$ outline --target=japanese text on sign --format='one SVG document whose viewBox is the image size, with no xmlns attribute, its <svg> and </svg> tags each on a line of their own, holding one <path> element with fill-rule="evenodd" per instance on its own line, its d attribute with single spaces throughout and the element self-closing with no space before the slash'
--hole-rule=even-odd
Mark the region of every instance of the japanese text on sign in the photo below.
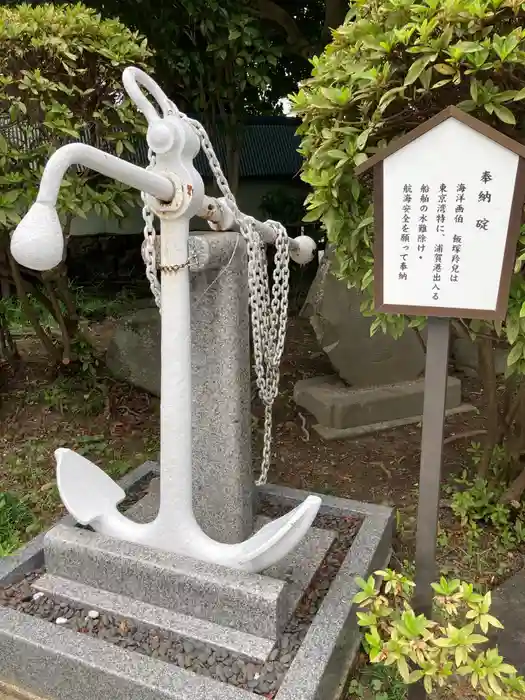
<svg viewBox="0 0 525 700">
<path fill-rule="evenodd" d="M 495 309 L 497 300 L 519 156 L 458 121 L 451 118 L 384 159 L 382 166 L 383 179 L 382 246 L 382 305 L 446 309 Z"/>
<path fill-rule="evenodd" d="M 442 284 L 459 282 L 462 245 L 462 234 L 455 231 L 464 226 L 465 216 L 465 208 L 469 206 L 466 184 L 461 181 L 449 189 L 455 192 L 455 199 L 450 220 L 451 225 L 447 226 L 448 206 L 447 208 L 449 186 L 442 181 L 433 193 L 428 184 L 424 183 L 419 186 L 419 210 L 417 222 L 417 256 L 414 256 L 414 265 L 420 265 L 419 261 L 425 261 L 428 240 L 434 240 L 431 262 L 432 301 L 439 301 Z M 402 187 L 402 200 L 399 281 L 409 281 L 410 240 L 410 227 L 412 207 L 413 185 L 405 182 Z M 476 229 L 483 231 L 490 231 L 489 208 L 484 208 L 481 214 L 475 204 L 490 204 L 492 197 L 489 189 L 478 188 L 477 203 L 470 202 L 471 208 L 477 212 Z M 432 200 L 436 200 L 435 235 L 428 229 L 428 219 L 429 205 Z M 480 174 L 479 181 L 485 187 L 492 179 L 492 172 L 485 170 Z M 447 240 L 446 232 L 447 228 L 455 230 Z M 443 256 L 448 254 L 450 265 L 444 264 Z"/>
</svg>

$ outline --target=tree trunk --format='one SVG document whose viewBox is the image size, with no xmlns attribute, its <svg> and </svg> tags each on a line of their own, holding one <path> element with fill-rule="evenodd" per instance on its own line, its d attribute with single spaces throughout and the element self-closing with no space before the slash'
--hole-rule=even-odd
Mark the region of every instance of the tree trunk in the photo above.
<svg viewBox="0 0 525 700">
<path fill-rule="evenodd" d="M 500 499 L 500 503 L 507 504 L 513 501 L 519 501 L 522 495 L 525 490 L 525 466 L 521 472 L 510 484 L 506 490 L 503 494 Z"/>
<path fill-rule="evenodd" d="M 235 136 L 232 140 L 232 146 L 227 145 L 228 150 L 228 165 L 227 169 L 228 173 L 227 176 L 231 191 L 236 197 L 238 192 L 240 179 L 240 152 L 235 142 Z M 227 139 L 227 144 L 228 144 L 229 139 Z"/>
<path fill-rule="evenodd" d="M 239 123 L 234 115 L 229 115 L 223 112 L 222 116 L 226 151 L 226 174 L 232 193 L 236 196 L 238 191 L 240 179 L 240 159 L 243 135 L 243 125 Z"/>
<path fill-rule="evenodd" d="M 486 337 L 482 337 L 477 340 L 478 348 L 478 361 L 480 374 L 483 386 L 483 395 L 486 409 L 487 425 L 487 434 L 484 443 L 482 457 L 478 466 L 478 475 L 482 478 L 487 478 L 493 452 L 498 441 L 499 433 L 499 418 L 497 388 L 497 379 L 493 343 L 492 339 Z"/>
<path fill-rule="evenodd" d="M 18 265 L 12 257 L 10 253 L 7 253 L 16 290 L 23 311 L 33 328 L 37 336 L 42 343 L 49 357 L 55 362 L 60 362 L 60 354 L 52 339 L 45 331 L 41 325 L 28 297 L 26 289 L 26 284 L 21 274 Z"/>
</svg>

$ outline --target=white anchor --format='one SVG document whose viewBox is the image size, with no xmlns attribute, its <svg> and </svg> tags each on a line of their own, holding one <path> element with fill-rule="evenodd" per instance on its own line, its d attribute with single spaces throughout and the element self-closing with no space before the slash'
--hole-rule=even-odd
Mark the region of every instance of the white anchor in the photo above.
<svg viewBox="0 0 525 700">
<path fill-rule="evenodd" d="M 117 506 L 125 497 L 123 489 L 95 464 L 69 449 L 56 449 L 58 488 L 65 507 L 78 522 L 106 535 L 185 555 L 208 562 L 256 573 L 274 564 L 294 548 L 308 531 L 321 505 L 321 498 L 311 495 L 291 512 L 268 524 L 244 542 L 227 545 L 213 540 L 202 531 L 195 518 L 192 505 L 191 382 L 191 348 L 188 244 L 190 217 L 212 208 L 204 194 L 204 184 L 192 162 L 200 149 L 200 140 L 190 125 L 180 117 L 175 107 L 156 83 L 140 69 L 129 68 L 124 71 L 123 80 L 127 93 L 148 121 L 147 143 L 156 155 L 155 167 L 146 170 L 84 144 L 69 144 L 57 150 L 46 165 L 36 201 L 13 233 L 11 247 L 13 257 L 23 266 L 42 271 L 54 268 L 64 257 L 64 240 L 56 205 L 60 185 L 66 171 L 72 164 L 83 165 L 147 193 L 149 206 L 161 219 L 161 280 L 163 298 L 161 348 L 161 441 L 160 464 L 161 484 L 159 513 L 155 520 L 146 524 L 135 523 L 118 511 Z M 292 258 L 303 261 L 312 256 L 316 246 L 307 236 L 289 241 Z M 158 102 L 161 115 L 142 93 L 141 84 Z"/>
</svg>

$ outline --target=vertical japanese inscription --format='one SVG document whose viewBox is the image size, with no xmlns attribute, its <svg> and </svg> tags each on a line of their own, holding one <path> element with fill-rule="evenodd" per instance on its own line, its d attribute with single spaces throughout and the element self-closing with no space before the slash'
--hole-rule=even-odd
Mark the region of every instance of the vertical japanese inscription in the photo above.
<svg viewBox="0 0 525 700">
<path fill-rule="evenodd" d="M 434 245 L 434 253 L 432 277 L 433 286 L 432 287 L 432 297 L 436 302 L 439 298 L 439 294 L 441 290 L 442 257 L 443 255 L 443 246 L 440 242 Z"/>
<path fill-rule="evenodd" d="M 422 184 L 420 190 L 420 210 L 418 222 L 418 227 L 417 248 L 419 256 L 421 260 L 426 247 L 428 228 L 428 218 L 429 196 L 430 187 L 426 184 Z"/>
<path fill-rule="evenodd" d="M 443 262 L 443 243 L 435 243 L 433 253 L 432 282 L 432 300 L 439 301 L 442 284 Z M 436 233 L 445 237 L 445 225 L 447 218 L 447 209 L 448 189 L 446 183 L 441 183 L 438 190 L 436 214 Z"/>
<path fill-rule="evenodd" d="M 492 197 L 489 184 L 493 179 L 490 171 L 483 171 L 480 179 L 482 186 L 478 194 L 478 204 L 480 205 L 480 209 L 485 209 L 487 204 L 490 204 Z M 486 218 L 484 210 L 478 219 L 476 221 L 476 228 L 483 231 L 487 231 L 490 221 Z"/>
<path fill-rule="evenodd" d="M 402 211 L 402 223 L 400 240 L 401 244 L 399 275 L 399 280 L 408 280 L 408 255 L 410 247 L 410 222 L 412 206 L 412 184 L 404 184 L 403 188 Z"/>
<path fill-rule="evenodd" d="M 445 233 L 445 226 L 447 210 L 447 202 L 448 192 L 446 183 L 440 183 L 439 188 L 438 199 L 436 215 L 436 232 L 444 237 Z"/>
<path fill-rule="evenodd" d="M 402 180 L 397 190 L 399 213 L 397 252 L 399 256 L 397 276 L 400 283 L 409 281 L 405 292 L 416 295 L 418 290 L 425 287 L 430 292 L 432 301 L 436 306 L 449 302 L 452 296 L 462 292 L 462 285 L 468 266 L 465 260 L 465 251 L 471 244 L 471 236 L 479 236 L 484 232 L 491 232 L 496 222 L 492 209 L 497 192 L 492 171 L 481 167 L 468 178 L 460 175 L 450 180 L 436 178 L 433 182 L 428 179 L 409 182 Z M 392 267 L 397 264 L 392 259 Z"/>
<path fill-rule="evenodd" d="M 455 283 L 459 282 L 460 257 L 462 245 L 462 236 L 458 234 L 454 234 L 452 241 L 452 253 L 451 257 L 450 282 Z M 456 203 L 454 220 L 455 224 L 461 227 L 464 223 L 465 205 L 465 201 L 467 188 L 464 183 L 459 183 L 456 188 Z"/>
</svg>

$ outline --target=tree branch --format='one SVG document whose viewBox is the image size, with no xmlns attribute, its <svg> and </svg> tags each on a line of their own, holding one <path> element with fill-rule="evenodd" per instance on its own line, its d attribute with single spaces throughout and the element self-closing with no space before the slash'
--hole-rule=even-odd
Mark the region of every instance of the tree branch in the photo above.
<svg viewBox="0 0 525 700">
<path fill-rule="evenodd" d="M 349 8 L 348 0 L 326 0 L 325 21 L 322 36 L 323 45 L 328 43 L 331 39 L 331 30 L 336 29 L 342 25 L 344 21 Z"/>
<path fill-rule="evenodd" d="M 17 294 L 21 304 L 22 310 L 30 322 L 37 336 L 42 343 L 48 354 L 51 359 L 56 362 L 60 362 L 60 355 L 52 340 L 42 327 L 34 310 L 31 305 L 26 293 L 25 284 L 17 264 L 14 260 L 9 252 L 7 253 Z"/>
<path fill-rule="evenodd" d="M 310 54 L 313 47 L 300 30 L 297 24 L 290 14 L 273 0 L 256 0 L 255 5 L 255 12 L 263 19 L 268 20 L 278 25 L 286 32 L 288 46 L 296 53 L 306 58 Z"/>
</svg>

